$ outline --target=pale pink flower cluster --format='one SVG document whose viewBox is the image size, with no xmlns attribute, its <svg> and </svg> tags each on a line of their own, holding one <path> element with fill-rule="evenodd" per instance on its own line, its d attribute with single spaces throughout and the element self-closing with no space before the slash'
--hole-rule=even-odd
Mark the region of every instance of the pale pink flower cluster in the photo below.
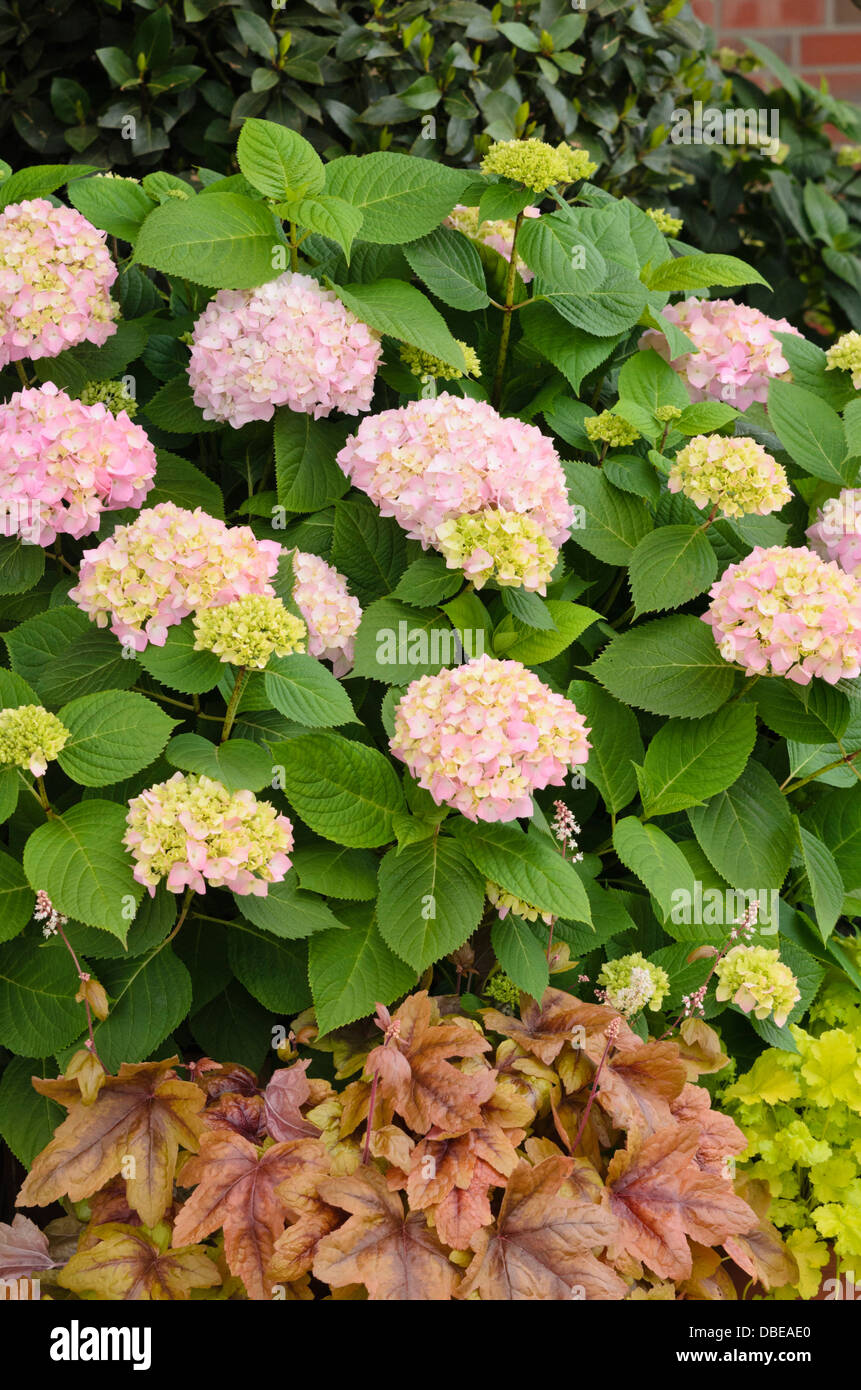
<svg viewBox="0 0 861 1390">
<path fill-rule="evenodd" d="M 861 489 L 843 489 L 838 497 L 827 500 L 817 514 L 816 519 L 806 533 L 812 548 L 824 559 L 836 562 L 842 569 L 856 578 L 861 580 Z"/>
<path fill-rule="evenodd" d="M 728 300 L 707 301 L 689 298 L 664 309 L 665 316 L 680 328 L 695 345 L 697 351 L 684 354 L 671 362 L 673 369 L 687 380 L 694 402 L 712 398 L 724 401 L 743 412 L 754 402 L 766 404 L 770 380 L 787 374 L 789 366 L 774 332 L 801 334 L 786 320 L 771 318 L 757 309 Z M 653 348 L 669 362 L 669 349 L 665 335 L 657 330 L 649 330 L 640 339 L 639 348 Z"/>
<path fill-rule="evenodd" d="M 568 767 L 587 762 L 589 746 L 585 719 L 570 701 L 549 689 L 536 674 L 514 660 L 501 661 L 485 655 L 463 665 L 413 681 L 395 708 L 395 732 L 389 747 L 438 804 L 447 804 L 473 821 L 506 821 L 532 815 L 531 793 L 548 785 L 562 786 Z"/>
<path fill-rule="evenodd" d="M 206 776 L 177 772 L 169 779 L 148 789 L 128 802 L 127 829 L 123 842 L 135 860 L 134 879 L 147 887 L 151 897 L 163 877 L 169 891 L 178 893 L 188 887 L 203 894 L 209 886 L 228 889 L 238 895 L 267 896 L 269 883 L 282 881 L 291 865 L 289 855 L 294 842 L 292 822 L 266 800 L 258 800 L 250 790 L 229 791 L 221 782 Z"/>
<path fill-rule="evenodd" d="M 194 400 L 206 419 L 227 422 L 237 429 L 251 421 L 271 419 L 278 405 L 319 418 L 335 410 L 354 415 L 369 409 L 381 350 L 380 336 L 348 310 L 334 294 L 306 275 L 289 271 L 251 291 L 219 290 L 194 325 L 188 373 Z"/>
<path fill-rule="evenodd" d="M 110 299 L 109 291 L 118 273 L 105 246 L 106 233 L 98 231 L 77 211 L 38 198 L 8 206 L 0 215 L 0 366 L 25 358 L 52 357 L 85 340 L 100 346 L 115 332 L 119 306 Z"/>
<path fill-rule="evenodd" d="M 346 579 L 318 555 L 297 550 L 293 552 L 293 567 L 296 580 L 292 597 L 308 627 L 308 650 L 311 655 L 331 662 L 334 674 L 339 677 L 347 673 L 353 664 L 354 641 L 362 616 L 362 610 L 357 599 L 348 593 Z"/>
<path fill-rule="evenodd" d="M 840 678 L 853 678 L 861 674 L 861 585 L 834 563 L 826 563 L 806 547 L 757 547 L 742 561 L 730 566 L 710 590 L 712 602 L 702 620 L 710 625 L 723 657 L 744 667 L 748 675 L 783 675 L 800 685 L 807 685 L 815 675 L 834 685 Z"/>
<path fill-rule="evenodd" d="M 169 628 L 197 609 L 229 603 L 245 594 L 275 594 L 270 582 L 276 571 L 281 548 L 276 542 L 258 540 L 249 527 L 230 527 L 197 507 L 193 512 L 168 501 L 140 512 L 132 524 L 121 526 L 95 549 L 83 552 L 78 585 L 69 591 L 71 599 L 101 627 L 107 626 L 125 644 L 140 652 L 150 643 L 163 647 Z"/>
<path fill-rule="evenodd" d="M 568 501 L 563 468 L 552 442 L 538 429 L 515 418 L 503 418 L 487 403 L 443 393 L 433 399 L 424 399 L 366 418 L 336 457 L 353 484 L 368 494 L 384 516 L 393 516 L 412 538 L 439 549 L 437 529 L 448 520 L 489 508 L 526 515 L 535 522 L 552 546 L 558 549 L 567 538 L 575 514 Z"/>
<path fill-rule="evenodd" d="M 29 529 L 30 539 L 43 546 L 51 544 L 59 532 L 78 538 L 98 529 L 102 511 L 141 506 L 151 487 L 156 469 L 156 454 L 144 430 L 132 422 L 124 410 L 114 416 L 104 404 L 86 405 L 61 391 L 52 382 L 16 393 L 0 409 L 0 534 L 9 535 L 19 528 L 24 514 L 35 523 Z"/>
<path fill-rule="evenodd" d="M 445 220 L 445 224 L 490 248 L 510 262 L 514 235 L 515 219 L 493 219 L 480 221 L 478 208 L 457 205 Z M 534 277 L 534 273 L 518 255 L 516 268 L 524 284 L 529 283 Z M 540 217 L 541 213 L 539 207 L 529 206 L 522 211 L 524 218 L 534 219 Z"/>
</svg>

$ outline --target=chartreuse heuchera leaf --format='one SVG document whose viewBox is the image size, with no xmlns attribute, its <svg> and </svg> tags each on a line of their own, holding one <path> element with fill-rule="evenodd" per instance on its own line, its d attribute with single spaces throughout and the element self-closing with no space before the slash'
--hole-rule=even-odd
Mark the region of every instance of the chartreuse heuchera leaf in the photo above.
<svg viewBox="0 0 861 1390">
<path fill-rule="evenodd" d="M 819 178 L 813 110 L 855 138 L 848 107 L 786 76 L 787 161 L 687 149 L 685 179 L 704 161 L 727 198 L 790 222 L 795 298 L 746 223 L 746 261 L 716 250 L 705 199 L 666 177 L 659 122 L 645 159 L 626 144 L 644 124 L 619 92 L 660 44 L 660 111 L 681 44 L 706 86 L 715 62 L 690 58 L 690 18 L 651 6 L 531 7 L 500 17 L 470 5 L 347 24 L 322 2 L 298 28 L 278 11 L 186 6 L 180 52 L 168 6 L 144 9 L 126 52 L 120 13 L 98 60 L 138 123 L 117 169 L 0 164 L 0 263 L 39 287 L 40 306 L 0 296 L 0 1135 L 28 1168 L 14 1226 L 0 1224 L 0 1279 L 40 1276 L 51 1299 L 704 1300 L 815 1297 L 828 1262 L 861 1259 L 857 1199 L 861 1022 L 861 591 L 855 530 L 861 432 L 853 395 L 861 364 L 854 337 L 819 349 L 810 339 L 810 303 L 858 317 L 852 179 Z M 103 165 L 103 118 L 74 78 L 54 78 L 50 100 L 72 143 Z M 222 29 L 236 91 L 225 104 L 184 39 L 205 21 Z M 196 144 L 158 154 L 197 84 L 217 115 Z M 355 109 L 341 98 L 358 53 L 375 88 Z M 33 1216 L 61 1202 L 74 1217 L 60 1244 Z M 550 138 L 580 74 L 576 137 Z M 740 437 L 751 510 L 734 515 Z M 755 462 L 790 493 L 757 492 Z M 696 483 L 680 451 L 709 456 Z M 623 194 L 636 165 L 636 205 Z"/>
</svg>

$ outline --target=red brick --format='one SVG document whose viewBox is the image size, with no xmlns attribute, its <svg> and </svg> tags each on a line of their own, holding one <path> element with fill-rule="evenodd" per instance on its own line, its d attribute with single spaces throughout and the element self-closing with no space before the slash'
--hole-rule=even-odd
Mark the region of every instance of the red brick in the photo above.
<svg viewBox="0 0 861 1390">
<path fill-rule="evenodd" d="M 695 14 L 701 21 L 710 25 L 714 23 L 714 11 L 715 9 L 714 0 L 692 0 L 692 7 Z"/>
<path fill-rule="evenodd" d="M 801 36 L 801 51 L 802 61 L 805 65 L 842 66 L 850 64 L 861 64 L 861 27 L 856 32 L 828 33 Z"/>
<path fill-rule="evenodd" d="M 723 0 L 722 15 L 722 24 L 728 27 L 751 29 L 777 29 L 798 26 L 813 28 L 825 24 L 825 0 Z"/>
<path fill-rule="evenodd" d="M 829 70 L 824 73 L 828 83 L 830 93 L 838 98 L 857 101 L 861 100 L 861 69 L 851 70 Z M 822 74 L 822 70 L 814 72 L 807 70 L 800 74 L 802 79 L 818 89 Z"/>
<path fill-rule="evenodd" d="M 791 63 L 792 55 L 791 49 L 792 37 L 788 34 L 773 34 L 766 39 L 767 47 L 785 62 Z M 736 48 L 740 51 L 747 49 L 746 34 L 728 34 L 721 33 L 720 40 L 721 44 Z M 750 80 L 766 86 L 775 86 L 775 80 L 771 74 L 765 72 L 752 74 Z"/>
</svg>

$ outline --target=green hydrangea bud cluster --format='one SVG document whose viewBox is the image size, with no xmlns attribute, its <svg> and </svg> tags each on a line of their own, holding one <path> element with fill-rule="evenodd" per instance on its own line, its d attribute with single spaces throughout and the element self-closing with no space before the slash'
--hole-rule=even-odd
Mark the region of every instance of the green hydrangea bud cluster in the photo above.
<svg viewBox="0 0 861 1390">
<path fill-rule="evenodd" d="M 738 517 L 751 514 L 762 515 L 779 510 L 791 500 L 792 496 L 783 467 L 754 439 L 742 436 L 727 438 L 717 435 L 700 435 L 693 438 L 679 453 L 670 471 L 668 486 L 672 493 L 680 491 L 698 507 L 717 506 L 725 517 Z"/>
<path fill-rule="evenodd" d="M 576 149 L 563 142 L 555 147 L 535 138 L 494 143 L 481 163 L 482 172 L 505 177 L 537 192 L 541 192 L 554 185 L 571 183 L 590 177 L 597 169 L 598 165 L 592 161 L 585 150 Z"/>
<path fill-rule="evenodd" d="M 668 975 L 662 968 L 648 961 L 641 953 L 636 952 L 605 963 L 598 976 L 598 983 L 606 1003 L 628 1017 L 635 1015 L 645 1006 L 654 1011 L 659 1009 L 670 987 Z"/>
<path fill-rule="evenodd" d="M 134 418 L 138 409 L 137 401 L 128 394 L 122 382 L 88 381 L 82 389 L 79 398 L 84 405 L 90 406 L 102 402 L 115 417 L 123 410 L 130 418 Z"/>
<path fill-rule="evenodd" d="M 255 669 L 264 669 L 271 655 L 285 656 L 297 651 L 305 651 L 306 624 L 288 611 L 280 599 L 261 595 L 245 595 L 229 603 L 201 610 L 194 615 L 195 651 L 210 650 L 224 662 Z"/>
<path fill-rule="evenodd" d="M 679 407 L 668 404 L 657 407 L 654 412 L 657 421 L 667 424 L 681 417 L 682 411 Z"/>
<path fill-rule="evenodd" d="M 843 369 L 849 371 L 852 375 L 853 386 L 857 389 L 861 389 L 861 332 L 851 331 L 840 337 L 836 343 L 826 351 L 827 369 Z"/>
<path fill-rule="evenodd" d="M 467 376 L 480 376 L 481 368 L 478 356 L 474 349 L 460 340 L 456 340 L 463 351 L 466 367 L 465 372 L 445 362 L 441 359 L 412 345 L 404 344 L 400 347 L 400 359 L 418 379 L 425 384 L 434 380 L 457 380 Z"/>
<path fill-rule="evenodd" d="M 7 708 L 0 711 L 0 764 L 29 769 L 35 777 L 44 775 L 49 761 L 55 760 L 70 736 L 70 732 L 57 716 L 38 705 L 23 705 L 16 708 Z"/>
<path fill-rule="evenodd" d="M 794 1005 L 800 997 L 796 979 L 789 968 L 779 959 L 779 951 L 761 946 L 736 945 L 716 964 L 715 973 L 719 982 L 716 992 L 717 1002 L 724 1002 L 730 999 L 747 1013 L 752 1011 L 757 1019 L 763 1019 L 772 1013 L 777 1027 L 783 1026 Z"/>
<path fill-rule="evenodd" d="M 843 145 L 837 149 L 836 162 L 839 167 L 854 167 L 861 162 L 861 145 Z"/>
<path fill-rule="evenodd" d="M 677 218 L 668 213 L 666 209 L 662 207 L 645 208 L 647 214 L 664 235 L 676 237 L 684 226 L 683 219 Z"/>
<path fill-rule="evenodd" d="M 587 418 L 584 423 L 587 435 L 592 442 L 603 441 L 614 447 L 630 445 L 641 437 L 637 429 L 619 416 L 605 410 L 600 414 Z"/>
<path fill-rule="evenodd" d="M 504 918 L 509 912 L 528 921 L 537 921 L 539 917 L 549 925 L 553 919 L 552 914 L 543 912 L 534 905 L 527 902 L 505 890 L 499 885 L 488 880 L 485 887 L 487 899 L 498 911 L 499 917 Z"/>
<path fill-rule="evenodd" d="M 494 508 L 487 508 L 479 512 L 463 514 L 441 524 L 436 530 L 437 542 L 449 568 L 462 568 L 478 590 L 492 577 L 500 585 L 544 593 L 559 554 L 536 522 L 527 515 Z"/>
<path fill-rule="evenodd" d="M 515 984 L 506 974 L 499 972 L 491 977 L 485 986 L 484 991 L 485 996 L 495 1000 L 502 1005 L 517 1009 L 519 1004 L 520 992 Z"/>
</svg>

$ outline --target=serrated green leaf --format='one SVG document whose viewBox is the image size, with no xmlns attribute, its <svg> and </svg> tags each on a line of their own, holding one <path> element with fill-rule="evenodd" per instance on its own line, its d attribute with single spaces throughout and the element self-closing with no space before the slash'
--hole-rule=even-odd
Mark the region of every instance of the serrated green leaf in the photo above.
<svg viewBox="0 0 861 1390">
<path fill-rule="evenodd" d="M 404 808 L 402 791 L 391 763 L 377 750 L 328 733 L 313 733 L 271 745 L 274 762 L 283 769 L 285 795 L 299 816 L 317 834 L 353 848 L 368 848 L 388 843 L 393 839 L 392 815 Z"/>
<path fill-rule="evenodd" d="M 34 894 L 19 863 L 5 852 L 0 852 L 0 942 L 9 940 L 18 935 L 32 917 L 35 901 Z"/>
<path fill-rule="evenodd" d="M 608 810 L 615 814 L 630 802 L 637 793 L 638 787 L 633 764 L 643 761 L 644 752 L 636 717 L 627 707 L 616 700 L 597 683 L 575 680 L 568 687 L 567 696 L 585 718 L 590 731 L 588 737 L 590 745 L 589 759 L 583 770 L 587 781 L 595 784 Z"/>
<path fill-rule="evenodd" d="M 464 630 L 461 639 L 438 609 L 425 609 L 406 605 L 393 598 L 381 598 L 365 608 L 355 641 L 354 674 L 395 685 L 404 685 L 423 675 L 435 674 L 445 667 L 460 664 L 462 648 L 474 653 L 476 641 L 484 635 Z"/>
<path fill-rule="evenodd" d="M 647 282 L 649 289 L 672 292 L 708 288 L 712 286 L 732 287 L 750 284 L 762 284 L 769 288 L 768 283 L 755 269 L 736 257 L 723 254 L 696 254 L 673 258 L 655 267 L 648 277 Z"/>
<path fill-rule="evenodd" d="M 149 645 L 137 658 L 146 671 L 162 684 L 181 693 L 198 694 L 208 692 L 216 687 L 224 674 L 225 666 L 211 651 L 194 651 L 195 635 L 192 619 L 189 617 L 169 629 L 163 646 Z"/>
<path fill-rule="evenodd" d="M 400 850 L 390 850 L 380 863 L 377 913 L 380 932 L 386 944 L 418 973 L 460 946 L 477 928 L 481 919 L 485 897 L 485 880 L 460 847 L 449 839 L 435 835 Z"/>
<path fill-rule="evenodd" d="M 473 243 L 459 232 L 443 227 L 439 227 L 405 247 L 405 255 L 412 269 L 435 296 L 448 306 L 467 312 L 473 312 L 487 307 L 490 302 L 485 286 L 485 276 L 481 260 Z"/>
<path fill-rule="evenodd" d="M 239 194 L 225 192 L 208 194 L 205 199 L 184 201 L 172 200 L 155 208 L 140 227 L 135 248 L 135 262 L 207 287 L 239 289 L 252 288 L 274 278 L 278 271 L 275 249 L 285 245 L 282 229 L 270 210 L 263 203 Z"/>
<path fill-rule="evenodd" d="M 475 823 L 460 819 L 452 823 L 452 831 L 463 850 L 485 877 L 539 910 L 576 921 L 591 922 L 589 902 L 582 880 L 569 862 L 564 860 L 547 838 L 537 835 L 528 835 L 514 823 Z"/>
<path fill-rule="evenodd" d="M 345 443 L 349 428 L 346 424 L 314 419 L 309 415 L 296 413 L 281 407 L 275 414 L 274 440 L 278 497 L 279 504 L 291 512 L 311 512 L 319 510 L 342 497 L 349 488 L 349 481 L 336 462 L 336 455 Z"/>
<path fill-rule="evenodd" d="M 331 285 L 334 291 L 344 304 L 364 322 L 379 332 L 421 349 L 463 372 L 467 369 L 462 348 L 450 332 L 444 318 L 425 295 L 414 286 L 397 279 L 382 279 L 372 284 Z"/>
<path fill-rule="evenodd" d="M 432 160 L 386 151 L 361 156 L 349 155 L 330 161 L 325 167 L 326 193 L 344 199 L 363 213 L 362 241 L 387 245 L 411 242 L 435 229 L 453 208 L 473 177 L 468 173 L 451 169 Z"/>
<path fill-rule="evenodd" d="M 388 1004 L 412 988 L 416 981 L 416 972 L 389 949 L 379 932 L 375 914 L 368 905 L 361 904 L 361 911 L 351 919 L 349 932 L 322 933 L 312 939 L 309 951 L 309 977 L 318 1026 L 321 1036 L 373 1012 L 377 1003 Z"/>
<path fill-rule="evenodd" d="M 843 880 L 831 851 L 820 838 L 801 825 L 795 816 L 794 822 L 800 848 L 802 862 L 815 914 L 815 919 L 823 942 L 827 942 L 841 914 L 845 892 Z M 807 901 L 802 892 L 802 901 Z"/>
<path fill-rule="evenodd" d="M 274 708 L 295 722 L 312 727 L 329 727 L 355 721 L 355 714 L 348 695 L 343 686 L 319 660 L 306 654 L 295 653 L 284 657 L 271 656 L 264 674 L 264 687 L 267 699 Z"/>
<path fill-rule="evenodd" d="M 715 869 L 732 885 L 768 890 L 780 888 L 787 873 L 795 840 L 792 816 L 774 778 L 758 762 L 751 762 L 734 784 L 709 800 L 705 806 L 691 808 L 687 814 L 696 838 Z"/>
<path fill-rule="evenodd" d="M 170 718 L 159 707 L 142 695 L 127 691 L 109 691 L 81 697 L 62 707 L 57 716 L 71 734 L 57 757 L 65 774 L 81 785 L 89 787 L 107 786 L 132 776 L 153 762 L 163 750 L 176 721 Z"/>
<path fill-rule="evenodd" d="M 756 717 L 752 706 L 734 704 L 717 711 L 707 720 L 674 719 L 667 722 L 654 737 L 648 747 L 639 780 L 644 809 L 648 816 L 670 814 L 700 803 L 726 788 L 740 776 L 752 751 L 756 735 Z"/>
<path fill-rule="evenodd" d="M 34 1075 L 43 1079 L 53 1079 L 56 1074 L 56 1065 L 52 1058 L 39 1059 L 15 1056 L 5 1065 L 0 1082 L 0 1134 L 20 1163 L 29 1168 L 38 1153 L 47 1146 L 67 1112 L 57 1102 L 35 1091 L 32 1081 Z"/>
<path fill-rule="evenodd" d="M 557 630 L 550 632 L 538 632 L 531 630 L 511 614 L 505 616 L 494 631 L 493 644 L 494 650 L 501 658 L 517 660 L 528 666 L 541 664 L 554 658 L 567 648 L 593 623 L 600 620 L 601 615 L 591 608 L 564 600 L 546 600 L 545 604 Z"/>
<path fill-rule="evenodd" d="M 309 892 L 299 891 L 292 874 L 280 882 L 269 884 L 267 893 L 263 898 L 252 895 L 233 895 L 241 914 L 253 925 L 284 940 L 301 940 L 317 932 L 340 929 L 341 925 L 324 900 Z M 331 892 L 334 883 L 330 880 L 326 891 Z"/>
<path fill-rule="evenodd" d="M 694 895 L 694 876 L 678 845 L 656 826 L 642 824 L 636 817 L 628 816 L 617 823 L 613 835 L 613 844 L 619 858 L 645 885 L 658 903 L 665 917 L 669 917 L 673 906 L 673 895 L 681 890 Z"/>
<path fill-rule="evenodd" d="M 323 163 L 311 144 L 295 131 L 282 124 L 250 117 L 243 122 L 237 145 L 237 158 L 241 172 L 250 183 L 268 198 L 281 200 L 319 194 L 325 185 L 325 175 Z"/>
<path fill-rule="evenodd" d="M 294 1014 L 305 1008 L 310 1001 L 307 970 L 308 949 L 306 943 L 277 937 L 239 919 L 232 924 L 228 937 L 229 962 L 234 976 L 253 997 L 276 1014 Z"/>
<path fill-rule="evenodd" d="M 293 853 L 293 865 L 301 887 L 316 893 L 334 893 L 338 898 L 365 901 L 374 899 L 377 895 L 377 882 L 378 860 L 370 851 L 336 847 L 319 844 L 298 847 Z"/>
<path fill-rule="evenodd" d="M 272 773 L 271 757 L 260 745 L 249 740 L 233 738 L 219 745 L 212 744 L 206 737 L 191 733 L 183 733 L 169 740 L 164 752 L 165 759 L 174 767 L 190 772 L 203 775 L 221 782 L 231 792 L 243 790 L 258 791 L 270 784 Z"/>
<path fill-rule="evenodd" d="M 659 528 L 642 539 L 630 559 L 629 578 L 636 609 L 640 613 L 664 610 L 680 606 L 709 587 L 716 577 L 718 568 L 716 555 L 704 532 L 692 526 L 672 525 Z"/>
<path fill-rule="evenodd" d="M 24 848 L 23 867 L 32 888 L 46 892 L 57 910 L 88 925 L 100 927 L 124 941 L 144 888 L 132 878 L 131 860 L 122 843 L 126 828 L 126 806 L 93 798 L 75 805 L 61 815 L 56 815 L 30 835 Z"/>
<path fill-rule="evenodd" d="M 504 920 L 496 919 L 491 928 L 491 940 L 496 957 L 503 970 L 518 988 L 534 999 L 540 1000 L 549 984 L 549 969 L 545 950 L 530 923 L 510 912 Z"/>
<path fill-rule="evenodd" d="M 31 1058 L 47 1052 L 53 1053 L 77 1036 L 85 1019 L 83 1006 L 73 1002 L 79 983 L 77 973 L 68 951 L 58 938 L 43 942 L 32 932 L 27 932 L 0 946 L 0 1044 L 16 1054 Z"/>
<path fill-rule="evenodd" d="M 586 463 L 566 460 L 564 464 L 571 502 L 582 509 L 582 518 L 576 517 L 571 532 L 571 540 L 599 559 L 614 565 L 628 565 L 637 546 L 653 528 L 653 522 L 647 507 L 641 499 L 619 490 L 606 481 L 598 468 Z"/>
<path fill-rule="evenodd" d="M 676 615 L 647 623 L 615 638 L 588 670 L 621 702 L 655 714 L 699 718 L 716 710 L 730 697 L 734 682 L 734 671 L 721 657 L 710 631 L 699 619 L 685 615 Z"/>
</svg>

